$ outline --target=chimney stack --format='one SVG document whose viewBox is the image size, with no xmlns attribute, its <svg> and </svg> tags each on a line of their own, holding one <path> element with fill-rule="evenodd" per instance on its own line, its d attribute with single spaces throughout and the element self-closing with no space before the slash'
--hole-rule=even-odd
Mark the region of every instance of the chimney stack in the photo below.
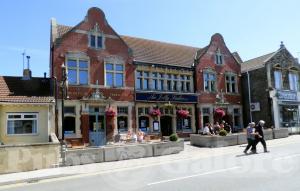
<svg viewBox="0 0 300 191">
<path fill-rule="evenodd" d="M 26 56 L 27 60 L 27 68 L 23 70 L 23 80 L 30 80 L 32 76 L 30 68 L 30 56 Z"/>
</svg>

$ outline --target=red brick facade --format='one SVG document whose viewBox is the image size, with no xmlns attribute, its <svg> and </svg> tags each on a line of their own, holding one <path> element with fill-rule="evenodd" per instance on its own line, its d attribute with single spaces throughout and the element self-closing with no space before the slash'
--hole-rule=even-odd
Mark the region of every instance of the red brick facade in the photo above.
<svg viewBox="0 0 300 191">
<path fill-rule="evenodd" d="M 222 36 L 220 34 L 216 34 L 211 37 L 210 44 L 198 52 L 195 69 L 196 77 L 195 81 L 196 85 L 196 90 L 199 94 L 198 101 L 198 107 L 204 104 L 211 104 L 215 110 L 216 107 L 222 107 L 226 108 L 232 105 L 241 105 L 242 100 L 241 95 L 241 66 L 227 47 Z M 212 92 L 205 91 L 204 84 L 204 74 L 206 70 L 213 72 L 216 77 L 216 90 Z M 226 93 L 225 73 L 231 73 L 236 75 L 237 79 L 237 93 Z M 222 94 L 221 92 L 222 90 L 226 104 L 221 105 L 217 103 L 217 96 Z M 222 55 L 223 59 L 222 64 L 216 64 L 216 60 L 215 56 L 217 51 Z M 201 116 L 202 114 L 200 109 L 198 121 L 199 119 L 201 122 Z M 201 128 L 201 123 L 199 123 L 199 127 Z"/>
</svg>

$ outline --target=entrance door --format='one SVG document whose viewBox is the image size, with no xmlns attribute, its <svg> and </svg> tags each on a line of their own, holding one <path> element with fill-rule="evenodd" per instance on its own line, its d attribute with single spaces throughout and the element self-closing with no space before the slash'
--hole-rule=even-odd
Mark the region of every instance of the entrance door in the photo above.
<svg viewBox="0 0 300 191">
<path fill-rule="evenodd" d="M 168 116 L 163 116 L 160 118 L 161 128 L 162 136 L 170 136 L 172 133 L 172 117 Z"/>
<path fill-rule="evenodd" d="M 73 117 L 67 116 L 69 117 L 65 117 L 64 120 L 64 134 L 66 135 L 70 135 L 75 134 L 75 117 Z"/>
<path fill-rule="evenodd" d="M 106 144 L 106 140 L 105 123 L 105 119 L 104 115 L 100 115 L 97 111 L 96 113 L 90 113 L 89 118 L 89 135 L 90 145 L 93 146 L 99 146 L 104 145 Z"/>
</svg>

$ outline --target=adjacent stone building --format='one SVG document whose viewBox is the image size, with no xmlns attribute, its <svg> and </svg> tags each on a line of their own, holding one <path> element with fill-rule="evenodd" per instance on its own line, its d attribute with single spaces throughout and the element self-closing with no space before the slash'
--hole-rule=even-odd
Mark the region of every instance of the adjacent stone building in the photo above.
<svg viewBox="0 0 300 191">
<path fill-rule="evenodd" d="M 266 126 L 269 127 L 280 128 L 284 127 L 289 128 L 290 132 L 294 132 L 299 130 L 299 108 L 300 104 L 299 93 L 299 82 L 300 66 L 298 62 L 290 53 L 282 43 L 277 51 L 252 59 L 242 63 L 242 81 L 244 104 L 244 119 L 245 123 L 252 121 L 256 122 L 262 119 L 266 121 Z"/>
</svg>

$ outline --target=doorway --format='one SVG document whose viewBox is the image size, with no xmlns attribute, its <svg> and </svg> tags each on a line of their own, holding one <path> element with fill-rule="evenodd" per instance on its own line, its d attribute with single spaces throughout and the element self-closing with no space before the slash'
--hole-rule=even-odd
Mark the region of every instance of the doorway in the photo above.
<svg viewBox="0 0 300 191">
<path fill-rule="evenodd" d="M 70 134 L 68 135 L 72 134 L 75 134 L 75 117 L 73 117 L 67 116 L 69 117 L 65 117 L 64 120 L 64 134 Z"/>
<path fill-rule="evenodd" d="M 172 117 L 170 116 L 163 116 L 160 118 L 161 128 L 162 136 L 170 136 L 172 133 Z"/>
</svg>

